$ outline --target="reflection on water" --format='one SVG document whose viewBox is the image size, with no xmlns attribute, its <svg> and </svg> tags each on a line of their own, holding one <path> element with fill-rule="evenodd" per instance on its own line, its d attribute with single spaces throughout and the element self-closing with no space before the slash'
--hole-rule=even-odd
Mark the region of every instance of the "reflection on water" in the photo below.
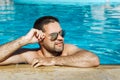
<svg viewBox="0 0 120 80">
<path fill-rule="evenodd" d="M 0 5 L 8 5 L 13 4 L 13 0 L 0 0 Z"/>
<path fill-rule="evenodd" d="M 14 19 L 15 15 L 15 10 L 14 5 L 12 1 L 13 0 L 0 0 L 0 39 L 2 45 L 4 43 L 8 41 L 3 40 L 5 39 L 9 41 L 14 39 L 14 38 L 13 34 L 12 36 L 13 32 L 15 32 L 15 31 L 8 29 L 12 27 L 9 26 L 13 26 L 13 23 L 10 22 L 16 20 Z"/>
<path fill-rule="evenodd" d="M 12 1 L 10 0 L 1 0 L 0 3 L 0 21 L 14 20 L 14 6 Z"/>
</svg>

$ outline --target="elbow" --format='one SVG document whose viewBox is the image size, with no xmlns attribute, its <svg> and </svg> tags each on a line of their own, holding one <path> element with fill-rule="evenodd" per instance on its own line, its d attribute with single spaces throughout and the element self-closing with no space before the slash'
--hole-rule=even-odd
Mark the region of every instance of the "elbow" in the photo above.
<svg viewBox="0 0 120 80">
<path fill-rule="evenodd" d="M 95 57 L 91 59 L 91 66 L 96 67 L 100 65 L 100 62 L 98 57 Z"/>
<path fill-rule="evenodd" d="M 4 61 L 6 59 L 0 58 L 0 63 Z"/>
<path fill-rule="evenodd" d="M 4 56 L 0 56 L 0 63 L 6 60 L 7 58 Z"/>
</svg>

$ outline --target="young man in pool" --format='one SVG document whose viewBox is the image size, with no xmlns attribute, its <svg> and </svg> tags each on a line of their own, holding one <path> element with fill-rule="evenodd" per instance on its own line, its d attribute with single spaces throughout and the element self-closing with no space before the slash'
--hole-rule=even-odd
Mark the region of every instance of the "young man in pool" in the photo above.
<svg viewBox="0 0 120 80">
<path fill-rule="evenodd" d="M 94 54 L 90 52 L 79 48 L 73 45 L 69 44 L 64 44 L 64 32 L 60 26 L 59 21 L 58 19 L 52 16 L 45 16 L 36 20 L 35 24 L 34 22 L 34 27 L 26 34 L 28 35 L 23 36 L 20 38 L 18 38 L 18 39 L 8 43 L 1 46 L 0 47 L 0 65 L 16 64 L 19 63 L 28 63 L 32 65 L 33 67 L 48 66 L 55 66 L 53 65 L 62 66 L 80 67 L 94 67 L 99 65 L 99 61 L 98 57 Z M 40 45 L 40 48 L 38 49 L 25 49 L 21 48 L 22 46 L 33 43 L 37 43 L 36 42 Z"/>
</svg>

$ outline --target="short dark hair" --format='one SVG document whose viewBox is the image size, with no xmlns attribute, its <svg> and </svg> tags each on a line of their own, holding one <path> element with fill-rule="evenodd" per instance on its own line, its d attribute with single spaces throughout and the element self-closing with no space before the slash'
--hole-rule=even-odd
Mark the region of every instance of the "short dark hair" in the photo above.
<svg viewBox="0 0 120 80">
<path fill-rule="evenodd" d="M 38 18 L 35 22 L 33 28 L 40 30 L 45 31 L 43 27 L 43 26 L 52 22 L 58 22 L 59 24 L 59 20 L 55 17 L 51 16 L 45 16 Z"/>
</svg>

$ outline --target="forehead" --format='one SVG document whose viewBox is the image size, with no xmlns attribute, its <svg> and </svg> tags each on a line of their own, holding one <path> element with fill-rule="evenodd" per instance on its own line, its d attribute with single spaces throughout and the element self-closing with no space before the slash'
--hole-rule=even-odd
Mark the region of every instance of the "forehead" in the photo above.
<svg viewBox="0 0 120 80">
<path fill-rule="evenodd" d="M 58 32 L 62 30 L 59 23 L 57 22 L 52 22 L 46 25 L 44 25 L 45 32 L 49 33 Z"/>
</svg>

